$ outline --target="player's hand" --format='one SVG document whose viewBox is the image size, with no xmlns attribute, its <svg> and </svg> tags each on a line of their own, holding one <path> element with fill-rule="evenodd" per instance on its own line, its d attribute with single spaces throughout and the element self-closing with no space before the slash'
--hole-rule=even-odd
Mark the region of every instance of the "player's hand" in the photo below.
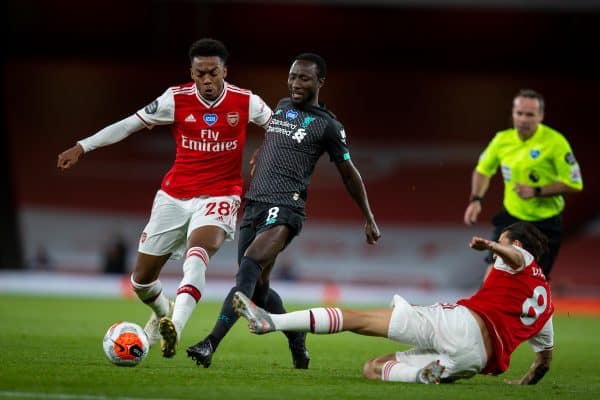
<svg viewBox="0 0 600 400">
<path fill-rule="evenodd" d="M 513 190 L 517 193 L 520 198 L 525 199 L 529 199 L 535 197 L 535 191 L 534 187 L 529 186 L 518 183 L 514 186 Z"/>
<path fill-rule="evenodd" d="M 374 244 L 377 242 L 381 235 L 380 231 L 375 221 L 368 221 L 365 225 L 364 231 L 365 229 L 366 240 L 368 244 Z"/>
<path fill-rule="evenodd" d="M 477 221 L 478 215 L 479 215 L 482 209 L 481 202 L 479 201 L 471 201 L 465 211 L 464 216 L 464 223 L 469 226 L 474 225 Z"/>
<path fill-rule="evenodd" d="M 68 169 L 75 165 L 78 161 L 83 153 L 84 153 L 83 149 L 80 144 L 77 144 L 72 147 L 64 151 L 58 155 L 57 168 L 64 170 Z"/>
<path fill-rule="evenodd" d="M 519 385 L 523 384 L 522 380 L 521 379 L 517 380 L 512 380 L 504 379 L 504 383 L 507 384 L 515 385 Z"/>
<path fill-rule="evenodd" d="M 490 250 L 493 245 L 494 242 L 480 237 L 474 236 L 471 240 L 471 241 L 469 245 L 472 249 L 480 251 L 486 250 Z"/>
</svg>

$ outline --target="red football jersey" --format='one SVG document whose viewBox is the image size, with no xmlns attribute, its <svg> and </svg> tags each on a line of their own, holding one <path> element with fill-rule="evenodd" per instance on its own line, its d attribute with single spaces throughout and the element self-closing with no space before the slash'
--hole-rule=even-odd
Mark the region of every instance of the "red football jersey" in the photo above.
<svg viewBox="0 0 600 400">
<path fill-rule="evenodd" d="M 158 125 L 172 124 L 172 134 L 176 143 L 176 154 L 174 164 L 164 177 L 160 188 L 171 196 L 181 199 L 203 196 L 241 195 L 243 182 L 241 173 L 243 152 L 248 122 L 263 126 L 267 124 L 272 114 L 271 110 L 259 97 L 244 89 L 225 83 L 224 90 L 215 101 L 209 102 L 201 97 L 194 82 L 169 88 L 152 103 L 136 113 L 148 128 Z"/>
<path fill-rule="evenodd" d="M 509 367 L 511 354 L 521 343 L 537 335 L 551 317 L 554 311 L 550 289 L 542 270 L 533 259 L 532 255 L 525 250 L 515 246 L 525 256 L 526 267 L 519 270 L 514 270 L 505 264 L 501 258 L 497 257 L 496 261 L 481 289 L 470 298 L 459 300 L 458 303 L 478 313 L 484 321 L 489 332 L 494 350 L 494 354 L 481 373 L 494 374 L 499 374 L 503 372 Z"/>
</svg>

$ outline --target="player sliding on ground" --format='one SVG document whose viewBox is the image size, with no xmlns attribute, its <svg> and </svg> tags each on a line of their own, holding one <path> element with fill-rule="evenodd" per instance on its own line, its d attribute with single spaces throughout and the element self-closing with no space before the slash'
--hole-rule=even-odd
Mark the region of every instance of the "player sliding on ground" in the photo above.
<svg viewBox="0 0 600 400">
<path fill-rule="evenodd" d="M 233 300 L 234 310 L 249 321 L 248 326 L 253 333 L 262 334 L 274 331 L 297 331 L 327 334 L 350 331 L 363 335 L 384 337 L 412 346 L 410 350 L 380 356 L 366 362 L 362 371 L 366 378 L 390 381 L 425 383 L 443 383 L 471 377 L 478 373 L 499 375 L 509 367 L 510 357 L 518 345 L 527 340 L 536 354 L 535 360 L 526 375 L 520 380 L 504 382 L 515 384 L 536 384 L 549 369 L 552 357 L 553 341 L 552 315 L 554 310 L 549 286 L 543 273 L 536 261 L 547 248 L 547 241 L 544 235 L 531 224 L 520 222 L 506 227 L 497 242 L 473 236 L 469 246 L 478 251 L 491 250 L 496 257 L 492 270 L 481 288 L 472 297 L 460 300 L 455 304 L 436 303 L 430 306 L 413 306 L 398 294 L 393 297 L 393 307 L 389 309 L 353 311 L 336 308 L 315 308 L 282 314 L 270 314 L 255 305 L 241 292 L 236 293 Z"/>
</svg>

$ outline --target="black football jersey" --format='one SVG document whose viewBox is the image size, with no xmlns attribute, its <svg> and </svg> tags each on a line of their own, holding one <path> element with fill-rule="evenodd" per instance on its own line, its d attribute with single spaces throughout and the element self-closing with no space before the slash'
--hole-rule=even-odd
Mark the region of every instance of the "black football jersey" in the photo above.
<svg viewBox="0 0 600 400">
<path fill-rule="evenodd" d="M 280 101 L 269 124 L 256 164 L 256 170 L 244 198 L 266 203 L 270 203 L 304 209 L 310 179 L 318 160 L 324 152 L 328 153 L 331 161 L 338 163 L 350 159 L 344 128 L 331 112 L 321 106 L 308 106 L 298 108 L 287 98 Z"/>
</svg>

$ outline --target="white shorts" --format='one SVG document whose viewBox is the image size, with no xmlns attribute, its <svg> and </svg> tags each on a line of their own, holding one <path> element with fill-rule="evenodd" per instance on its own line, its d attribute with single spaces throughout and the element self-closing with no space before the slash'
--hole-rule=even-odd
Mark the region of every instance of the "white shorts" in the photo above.
<svg viewBox="0 0 600 400">
<path fill-rule="evenodd" d="M 440 364 L 447 367 L 441 378 L 459 379 L 471 377 L 482 370 L 488 361 L 479 325 L 469 310 L 464 306 L 453 304 L 443 304 L 437 303 L 430 306 L 412 306 L 401 296 L 395 295 L 393 301 L 393 310 L 388 331 L 388 338 L 415 347 L 407 351 L 395 353 L 398 362 L 421 368 L 433 361 L 440 360 Z"/>
<path fill-rule="evenodd" d="M 139 242 L 138 251 L 142 253 L 159 256 L 171 253 L 171 259 L 178 259 L 183 257 L 187 249 L 187 240 L 193 230 L 203 226 L 217 226 L 224 230 L 228 241 L 234 239 L 240 200 L 240 196 L 197 197 L 184 200 L 176 199 L 159 189 L 154 199 L 150 218 L 142 234 Z"/>
</svg>

